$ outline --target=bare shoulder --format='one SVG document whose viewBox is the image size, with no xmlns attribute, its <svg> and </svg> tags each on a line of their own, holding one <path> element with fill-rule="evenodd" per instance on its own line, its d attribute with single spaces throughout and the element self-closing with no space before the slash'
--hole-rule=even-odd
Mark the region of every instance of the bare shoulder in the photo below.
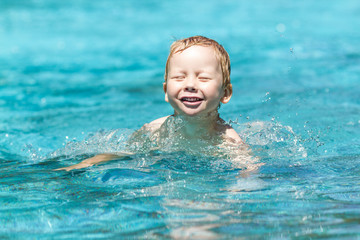
<svg viewBox="0 0 360 240">
<path fill-rule="evenodd" d="M 144 124 L 141 128 L 135 131 L 131 136 L 129 140 L 130 143 L 139 142 L 143 141 L 144 136 L 152 135 L 157 132 L 168 117 L 169 116 L 167 116 L 155 120 L 149 123 Z"/>
<path fill-rule="evenodd" d="M 169 116 L 166 116 L 161 118 L 151 121 L 153 122 L 147 123 L 150 125 L 159 125 L 160 123 L 160 125 L 164 123 L 165 121 Z"/>
<path fill-rule="evenodd" d="M 165 117 L 160 118 L 153 121 L 144 125 L 142 128 L 143 129 L 145 129 L 149 131 L 153 132 L 159 129 L 161 126 L 169 116 L 165 116 Z"/>
<path fill-rule="evenodd" d="M 240 136 L 238 134 L 230 125 L 226 124 L 225 127 L 225 135 L 224 133 L 226 140 L 228 140 L 234 143 L 242 143 L 240 144 L 244 143 Z"/>
<path fill-rule="evenodd" d="M 244 142 L 238 134 L 232 127 L 232 126 L 228 124 L 221 118 L 219 118 L 217 131 L 221 132 L 223 135 L 225 142 L 236 144 L 243 144 Z"/>
</svg>

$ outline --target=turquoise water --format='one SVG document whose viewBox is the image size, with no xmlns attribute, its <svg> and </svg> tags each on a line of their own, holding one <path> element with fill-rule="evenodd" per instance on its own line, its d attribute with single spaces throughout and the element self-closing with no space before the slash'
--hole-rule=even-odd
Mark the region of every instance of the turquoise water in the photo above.
<svg viewBox="0 0 360 240">
<path fill-rule="evenodd" d="M 360 239 L 360 233 L 360 39 L 360 6 L 356 0 L 338 1 L 243 1 L 98 1 L 20 1 L 0 1 L 0 238 L 149 238 L 153 239 L 182 238 L 229 239 L 233 238 L 306 239 L 326 238 L 335 239 Z M 170 147 L 165 151 L 150 151 L 145 148 L 133 156 L 85 169 L 68 172 L 54 172 L 55 168 L 71 165 L 97 153 L 125 150 L 126 139 L 143 124 L 171 113 L 171 107 L 163 100 L 162 79 L 169 46 L 173 40 L 199 34 L 216 39 L 228 50 L 232 63 L 233 99 L 220 109 L 221 117 L 230 122 L 264 164 L 255 172 L 247 174 L 224 159 L 195 155 Z"/>
</svg>

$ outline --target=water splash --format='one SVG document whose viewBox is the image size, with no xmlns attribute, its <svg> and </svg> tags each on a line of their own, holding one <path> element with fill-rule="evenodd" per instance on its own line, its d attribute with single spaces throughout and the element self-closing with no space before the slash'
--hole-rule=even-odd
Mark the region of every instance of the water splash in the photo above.
<svg viewBox="0 0 360 240">
<path fill-rule="evenodd" d="M 258 156 L 268 158 L 282 158 L 286 157 L 299 158 L 304 158 L 308 156 L 307 151 L 303 145 L 300 136 L 296 135 L 293 130 L 290 126 L 284 126 L 277 122 L 273 121 L 269 122 L 259 121 L 254 121 L 243 124 L 236 123 L 232 123 L 233 126 L 244 140 L 250 145 L 253 152 Z"/>
<path fill-rule="evenodd" d="M 184 152 L 191 155 L 198 156 L 211 156 L 215 155 L 219 156 L 221 151 L 220 143 L 222 142 L 220 137 L 215 137 L 211 135 L 201 134 L 202 137 L 190 137 L 184 134 L 184 129 L 186 122 L 180 116 L 174 117 L 170 116 L 159 129 L 155 131 L 147 129 L 146 126 L 134 133 L 129 142 L 129 151 L 137 153 L 146 153 L 155 149 L 164 152 Z"/>
<path fill-rule="evenodd" d="M 103 130 L 90 134 L 82 142 L 75 139 L 66 141 L 63 148 L 58 149 L 44 156 L 31 145 L 27 145 L 29 156 L 33 161 L 37 161 L 52 158 L 62 157 L 69 158 L 74 158 L 85 155 L 94 155 L 103 153 L 130 152 L 137 154 L 151 154 L 155 150 L 161 152 L 162 154 L 175 153 L 186 156 L 196 156 L 200 158 L 209 158 L 228 159 L 233 157 L 229 151 L 233 151 L 234 149 L 229 148 L 224 151 L 218 144 L 211 145 L 208 141 L 201 139 L 197 139 L 189 140 L 177 134 L 179 129 L 183 126 L 184 122 L 179 118 L 169 118 L 167 129 L 166 133 L 160 131 L 153 133 L 144 129 L 134 132 L 128 129 L 119 129 L 107 131 Z M 265 121 L 253 121 L 247 123 L 241 124 L 237 122 L 231 122 L 234 128 L 245 142 L 249 145 L 254 155 L 264 159 L 270 158 L 274 159 L 285 158 L 296 160 L 308 157 L 308 150 L 305 146 L 307 140 L 303 140 L 300 136 L 296 135 L 290 126 L 285 126 L 275 121 L 263 122 Z M 242 162 L 247 159 L 241 159 Z M 221 162 L 217 164 L 225 164 Z"/>
<path fill-rule="evenodd" d="M 126 144 L 128 138 L 132 132 L 131 130 L 127 129 L 117 129 L 108 131 L 102 130 L 88 135 L 84 140 L 80 141 L 72 140 L 65 143 L 65 147 L 57 150 L 49 154 L 46 158 L 53 158 L 61 156 L 72 157 L 79 155 L 86 155 L 84 154 L 92 155 L 104 153 L 114 153 L 124 151 Z"/>
</svg>

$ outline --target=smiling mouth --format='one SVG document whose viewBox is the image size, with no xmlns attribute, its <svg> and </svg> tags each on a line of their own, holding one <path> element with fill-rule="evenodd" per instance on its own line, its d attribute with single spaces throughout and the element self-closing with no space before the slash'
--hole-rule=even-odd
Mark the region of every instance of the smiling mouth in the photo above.
<svg viewBox="0 0 360 240">
<path fill-rule="evenodd" d="M 189 102 L 193 103 L 202 101 L 203 100 L 202 98 L 192 97 L 184 97 L 180 99 L 182 102 Z"/>
</svg>

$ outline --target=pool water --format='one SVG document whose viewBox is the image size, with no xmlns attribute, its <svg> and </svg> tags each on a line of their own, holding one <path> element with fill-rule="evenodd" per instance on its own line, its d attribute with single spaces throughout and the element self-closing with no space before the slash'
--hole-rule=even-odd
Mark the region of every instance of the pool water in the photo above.
<svg viewBox="0 0 360 240">
<path fill-rule="evenodd" d="M 159 1 L 85 1 L 5 0 L 0 2 L 0 238 L 10 239 L 33 238 L 81 238 L 220 239 L 293 239 L 360 239 L 360 36 L 359 4 L 356 0 L 338 1 L 256 1 Z M 229 103 L 221 107 L 220 113 L 247 143 L 263 165 L 254 173 L 233 165 L 226 158 L 206 156 L 175 147 L 170 140 L 167 149 L 152 150 L 144 146 L 131 156 L 88 168 L 67 172 L 54 169 L 75 164 L 98 153 L 126 150 L 126 139 L 145 123 L 172 113 L 171 107 L 165 102 L 162 88 L 163 74 L 169 46 L 173 40 L 193 35 L 204 35 L 218 40 L 229 52 L 232 64 L 233 97 Z"/>
</svg>

